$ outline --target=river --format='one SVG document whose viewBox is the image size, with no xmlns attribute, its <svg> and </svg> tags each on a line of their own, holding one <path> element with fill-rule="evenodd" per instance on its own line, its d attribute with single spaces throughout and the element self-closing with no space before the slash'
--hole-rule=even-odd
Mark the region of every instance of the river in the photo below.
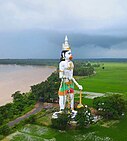
<svg viewBox="0 0 127 141">
<path fill-rule="evenodd" d="M 9 102 L 12 102 L 12 98 L 11 95 L 15 92 L 17 91 L 26 92 L 30 90 L 30 86 L 31 86 L 46 80 L 48 76 L 50 76 L 53 71 L 55 71 L 55 67 L 42 66 L 38 66 L 20 65 L 0 65 L 0 106 L 5 104 Z"/>
</svg>

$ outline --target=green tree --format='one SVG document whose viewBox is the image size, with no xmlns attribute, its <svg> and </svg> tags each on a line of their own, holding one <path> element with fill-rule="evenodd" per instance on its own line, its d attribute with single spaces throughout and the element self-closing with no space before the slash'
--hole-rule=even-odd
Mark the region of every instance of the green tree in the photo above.
<svg viewBox="0 0 127 141">
<path fill-rule="evenodd" d="M 93 123 L 93 117 L 89 108 L 84 106 L 84 107 L 79 108 L 78 111 L 77 115 L 76 115 L 75 119 L 77 122 L 78 127 L 80 128 L 87 127 L 91 124 Z"/>
<path fill-rule="evenodd" d="M 46 81 L 36 85 L 32 86 L 31 87 L 32 92 L 34 96 L 36 99 L 37 100 L 40 98 L 44 98 L 44 101 L 48 101 L 50 98 L 55 99 L 58 97 L 58 91 L 60 83 L 60 81 L 58 77 L 58 72 L 54 72 L 54 74 L 53 72 L 49 78 L 48 76 L 48 79 Z"/>
<path fill-rule="evenodd" d="M 75 62 L 74 75 L 79 76 L 88 76 L 94 74 L 94 67 L 90 64 L 92 63 L 87 63 L 79 61 L 77 62 Z"/>
<path fill-rule="evenodd" d="M 3 121 L 4 119 L 1 113 L 0 114 L 0 127 L 3 123 Z"/>
<path fill-rule="evenodd" d="M 10 133 L 10 129 L 9 126 L 5 125 L 4 125 L 0 127 L 0 134 L 3 135 L 8 135 Z"/>
<path fill-rule="evenodd" d="M 53 118 L 51 119 L 52 125 L 52 127 L 58 129 L 63 130 L 67 129 L 68 126 L 71 119 L 71 113 L 66 109 L 65 108 L 63 112 L 58 114 L 58 118 L 54 119 Z"/>
<path fill-rule="evenodd" d="M 31 115 L 29 118 L 25 119 L 25 123 L 34 124 L 36 121 L 36 115 Z"/>
<path fill-rule="evenodd" d="M 94 107 L 95 108 L 97 109 L 99 114 L 105 118 L 108 119 L 118 119 L 123 115 L 124 115 L 127 109 L 127 102 L 121 95 L 117 94 L 116 95 L 112 95 L 104 97 L 99 97 L 94 99 L 93 103 Z"/>
<path fill-rule="evenodd" d="M 21 91 L 16 91 L 13 95 L 12 93 L 13 101 L 14 102 L 19 102 L 23 99 L 23 95 L 19 92 Z"/>
</svg>

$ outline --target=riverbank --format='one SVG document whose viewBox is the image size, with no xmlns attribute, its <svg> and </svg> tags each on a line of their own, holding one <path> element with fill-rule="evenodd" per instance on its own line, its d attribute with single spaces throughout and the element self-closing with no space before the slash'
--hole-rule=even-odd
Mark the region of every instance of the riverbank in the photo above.
<svg viewBox="0 0 127 141">
<path fill-rule="evenodd" d="M 26 92 L 30 90 L 30 86 L 31 86 L 46 80 L 51 74 L 51 73 L 55 71 L 56 69 L 55 67 L 41 66 L 31 66 L 13 65 L 0 65 L 0 106 L 13 101 L 11 95 L 15 92 L 17 91 Z"/>
</svg>

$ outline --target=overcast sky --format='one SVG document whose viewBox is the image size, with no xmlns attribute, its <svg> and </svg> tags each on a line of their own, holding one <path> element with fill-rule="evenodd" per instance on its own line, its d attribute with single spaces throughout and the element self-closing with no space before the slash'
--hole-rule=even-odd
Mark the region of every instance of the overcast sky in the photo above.
<svg viewBox="0 0 127 141">
<path fill-rule="evenodd" d="M 54 58 L 60 58 L 60 54 L 64 40 L 65 35 L 68 35 L 69 40 L 74 58 L 126 58 L 127 56 L 127 0 L 0 0 L 0 58 Z"/>
</svg>

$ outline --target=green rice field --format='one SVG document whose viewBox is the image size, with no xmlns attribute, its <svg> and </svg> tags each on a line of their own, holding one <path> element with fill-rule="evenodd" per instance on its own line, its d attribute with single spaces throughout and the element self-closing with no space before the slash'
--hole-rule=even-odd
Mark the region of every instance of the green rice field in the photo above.
<svg viewBox="0 0 127 141">
<path fill-rule="evenodd" d="M 125 95 L 127 94 L 127 63 L 123 63 L 109 62 L 111 63 L 104 62 L 103 64 L 102 62 L 100 67 L 95 69 L 96 73 L 94 76 L 86 77 L 88 78 L 83 78 L 79 80 L 79 83 L 83 85 L 84 91 L 94 92 L 105 93 L 121 93 Z M 104 69 L 101 68 L 104 67 Z"/>
<path fill-rule="evenodd" d="M 48 127 L 35 125 L 31 124 L 26 125 L 14 133 L 6 137 L 3 141 L 126 141 L 127 139 L 127 133 L 126 135 L 127 127 L 127 119 L 126 117 L 122 119 L 120 120 L 122 121 L 110 121 L 99 123 L 88 128 L 86 128 L 82 130 L 74 130 L 64 131 L 52 129 Z"/>
</svg>

